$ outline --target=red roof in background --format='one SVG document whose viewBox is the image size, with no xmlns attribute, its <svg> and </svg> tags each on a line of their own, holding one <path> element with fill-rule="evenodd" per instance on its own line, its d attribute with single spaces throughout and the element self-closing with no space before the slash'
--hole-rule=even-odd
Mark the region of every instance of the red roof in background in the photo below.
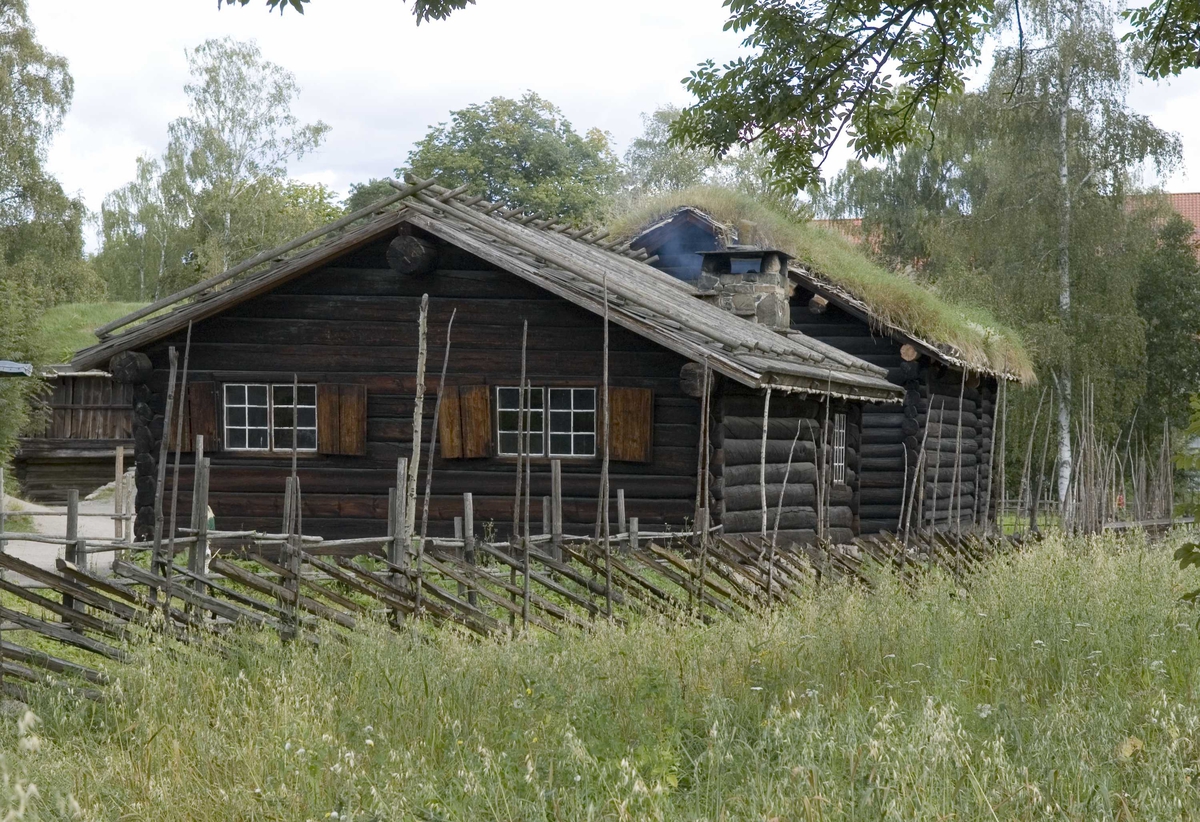
<svg viewBox="0 0 1200 822">
<path fill-rule="evenodd" d="M 1193 242 L 1197 249 L 1197 254 L 1200 255 L 1200 191 L 1190 193 L 1171 193 L 1167 194 L 1174 210 L 1186 219 L 1192 222 L 1195 229 L 1193 235 Z"/>
</svg>

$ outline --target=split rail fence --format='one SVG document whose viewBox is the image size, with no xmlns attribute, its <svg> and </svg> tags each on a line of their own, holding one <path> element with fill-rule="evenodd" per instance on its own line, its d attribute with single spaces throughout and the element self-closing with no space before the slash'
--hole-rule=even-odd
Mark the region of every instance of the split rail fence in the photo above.
<svg viewBox="0 0 1200 822">
<path fill-rule="evenodd" d="M 240 625 L 275 630 L 288 640 L 318 643 L 331 634 L 317 630 L 327 624 L 336 636 L 366 619 L 378 619 L 402 631 L 419 619 L 481 637 L 538 632 L 586 631 L 598 621 L 625 622 L 642 614 L 702 622 L 738 617 L 803 597 L 815 582 L 849 578 L 870 586 L 875 567 L 890 567 L 908 582 L 934 565 L 960 576 L 1012 542 L 945 534 L 909 544 L 890 538 L 866 538 L 852 545 L 774 546 L 759 539 L 731 538 L 707 528 L 678 532 L 642 532 L 635 517 L 624 517 L 617 490 L 617 534 L 606 539 L 562 533 L 561 473 L 556 463 L 542 532 L 504 542 L 479 538 L 470 493 L 464 494 L 455 538 L 424 538 L 410 529 L 405 494 L 406 460 L 399 460 L 397 487 L 391 489 L 388 532 L 375 538 L 325 539 L 303 533 L 301 484 L 294 475 L 288 478 L 281 532 L 210 531 L 206 517 L 210 465 L 199 442 L 190 522 L 155 541 L 81 539 L 78 533 L 78 494 L 70 494 L 66 535 L 4 533 L 0 520 L 0 550 L 8 539 L 34 540 L 66 548 L 51 571 L 0 551 L 0 590 L 22 606 L 0 606 L 0 672 L 5 692 L 22 697 L 27 683 L 49 683 L 89 698 L 100 698 L 112 664 L 126 661 L 131 635 L 156 630 L 183 642 L 220 638 Z M 92 557 L 114 553 L 111 576 L 92 569 Z"/>
</svg>

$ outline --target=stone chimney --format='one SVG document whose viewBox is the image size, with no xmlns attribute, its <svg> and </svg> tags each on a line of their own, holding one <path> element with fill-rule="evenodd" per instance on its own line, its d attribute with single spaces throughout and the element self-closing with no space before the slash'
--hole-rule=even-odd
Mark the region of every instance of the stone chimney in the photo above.
<svg viewBox="0 0 1200 822">
<path fill-rule="evenodd" d="M 752 246 L 733 245 L 719 251 L 704 252 L 701 273 L 696 285 L 702 298 L 739 316 L 745 317 L 780 333 L 786 333 L 790 328 L 790 312 L 789 299 L 791 286 L 787 273 L 789 255 L 779 250 Z"/>
</svg>

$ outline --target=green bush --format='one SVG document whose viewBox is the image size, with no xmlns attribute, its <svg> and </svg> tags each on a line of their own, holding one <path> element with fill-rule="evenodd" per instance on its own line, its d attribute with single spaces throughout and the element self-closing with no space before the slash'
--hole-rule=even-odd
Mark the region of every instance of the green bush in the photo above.
<svg viewBox="0 0 1200 822">
<path fill-rule="evenodd" d="M 141 647 L 108 701 L 93 707 L 44 690 L 34 699 L 39 749 L 22 750 L 15 722 L 3 726 L 8 768 L 36 780 L 40 796 L 28 816 L 57 819 L 78 802 L 83 818 L 178 819 L 887 819 L 1180 818 L 1200 811 L 1195 781 L 1200 741 L 1195 613 L 1178 598 L 1189 580 L 1171 561 L 1172 544 L 1150 546 L 1133 536 L 1069 540 L 1058 537 L 985 567 L 965 589 L 938 575 L 910 593 L 885 576 L 870 593 L 847 585 L 815 589 L 792 607 L 751 619 L 702 627 L 647 620 L 622 629 L 600 626 L 591 634 L 484 642 L 424 627 L 399 635 L 373 624 L 344 641 L 329 633 L 318 647 L 283 646 L 269 633 L 246 633 L 223 656 L 203 647 Z"/>
</svg>

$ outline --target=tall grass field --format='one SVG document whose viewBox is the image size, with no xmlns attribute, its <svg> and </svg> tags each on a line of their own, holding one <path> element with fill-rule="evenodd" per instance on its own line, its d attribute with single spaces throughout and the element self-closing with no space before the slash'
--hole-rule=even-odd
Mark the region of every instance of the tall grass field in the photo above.
<svg viewBox="0 0 1200 822">
<path fill-rule="evenodd" d="M 646 620 L 621 628 L 600 625 L 588 635 L 480 641 L 424 626 L 402 636 L 372 625 L 343 640 L 330 633 L 319 646 L 282 645 L 272 633 L 246 633 L 223 655 L 202 647 L 140 647 L 107 701 L 88 705 L 44 688 L 33 695 L 29 713 L 2 719 L 3 791 L 13 818 L 111 820 L 850 820 L 1183 819 L 1200 816 L 1197 770 L 1200 765 L 1200 649 L 1196 611 L 1178 598 L 1195 584 L 1195 572 L 1178 572 L 1170 556 L 1178 538 L 1153 545 L 1129 536 L 1069 540 L 1057 536 L 986 566 L 964 585 L 934 574 L 915 592 L 881 576 L 871 592 L 840 584 L 813 589 L 802 603 L 746 620 L 699 626 Z"/>
</svg>

